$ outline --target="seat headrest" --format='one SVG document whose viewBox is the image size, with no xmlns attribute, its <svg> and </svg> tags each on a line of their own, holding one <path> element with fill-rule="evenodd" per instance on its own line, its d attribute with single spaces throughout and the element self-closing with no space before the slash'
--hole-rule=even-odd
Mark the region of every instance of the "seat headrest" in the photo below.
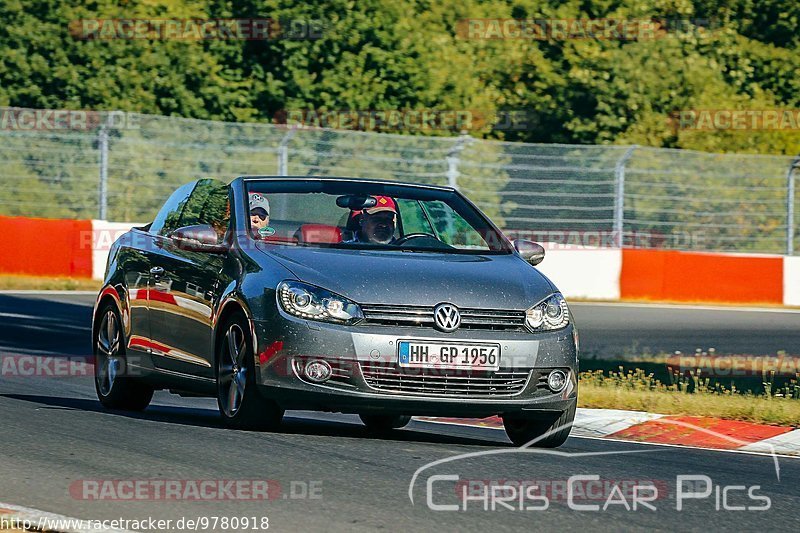
<svg viewBox="0 0 800 533">
<path fill-rule="evenodd" d="M 342 242 L 342 233 L 339 227 L 322 224 L 303 224 L 298 231 L 298 239 L 300 243 L 332 244 Z"/>
</svg>

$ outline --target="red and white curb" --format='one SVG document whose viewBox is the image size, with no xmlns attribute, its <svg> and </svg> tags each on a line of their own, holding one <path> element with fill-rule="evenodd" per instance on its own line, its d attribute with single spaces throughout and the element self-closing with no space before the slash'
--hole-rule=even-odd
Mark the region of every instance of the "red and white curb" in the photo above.
<svg viewBox="0 0 800 533">
<path fill-rule="evenodd" d="M 570 436 L 580 437 L 599 438 L 720 450 L 735 450 L 745 452 L 800 456 L 800 429 L 707 417 L 656 414 L 636 411 L 578 408 Z M 497 417 L 479 419 L 416 417 L 423 421 L 497 429 L 502 429 L 502 421 Z"/>
<path fill-rule="evenodd" d="M 33 531 L 43 531 L 55 533 L 131 533 L 127 530 L 102 528 L 96 526 L 102 520 L 92 520 L 73 518 L 26 507 L 0 502 L 0 531 L 10 530 Z"/>
</svg>

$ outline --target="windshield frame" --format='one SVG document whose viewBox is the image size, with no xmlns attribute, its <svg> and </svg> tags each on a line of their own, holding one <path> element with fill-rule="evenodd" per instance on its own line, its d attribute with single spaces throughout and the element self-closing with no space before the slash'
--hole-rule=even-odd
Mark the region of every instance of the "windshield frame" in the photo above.
<svg viewBox="0 0 800 533">
<path fill-rule="evenodd" d="M 291 243 L 256 239 L 251 233 L 249 217 L 245 217 L 245 232 L 250 240 L 270 246 L 296 246 L 345 250 L 360 250 L 393 251 L 411 253 L 437 253 L 471 255 L 506 255 L 515 253 L 511 242 L 495 224 L 472 202 L 456 189 L 419 184 L 372 180 L 339 178 L 299 177 L 242 177 L 244 193 L 241 200 L 244 213 L 249 213 L 248 197 L 254 184 L 266 184 L 270 190 L 259 190 L 266 195 L 274 193 L 287 193 L 306 194 L 323 193 L 332 195 L 359 194 L 382 195 L 407 199 L 429 201 L 441 200 L 457 213 L 476 231 L 485 229 L 488 249 L 458 248 L 440 248 L 352 242 L 346 243 Z M 496 244 L 493 249 L 489 240 L 494 240 Z"/>
</svg>

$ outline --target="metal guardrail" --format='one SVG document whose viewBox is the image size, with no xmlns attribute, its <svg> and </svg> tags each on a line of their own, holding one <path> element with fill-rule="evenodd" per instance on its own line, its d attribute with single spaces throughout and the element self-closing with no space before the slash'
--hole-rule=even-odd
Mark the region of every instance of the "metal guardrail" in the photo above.
<svg viewBox="0 0 800 533">
<path fill-rule="evenodd" d="M 786 156 L 722 154 L 634 146 L 533 144 L 478 140 L 470 137 L 434 137 L 302 128 L 256 123 L 230 123 L 115 112 L 80 112 L 58 122 L 59 111 L 0 108 L 0 214 L 57 218 L 97 218 L 119 221 L 150 220 L 167 195 L 181 183 L 207 175 L 227 179 L 243 174 L 336 175 L 444 184 L 458 187 L 509 232 L 566 244 L 793 254 L 798 247 L 795 182 L 800 159 Z"/>
</svg>

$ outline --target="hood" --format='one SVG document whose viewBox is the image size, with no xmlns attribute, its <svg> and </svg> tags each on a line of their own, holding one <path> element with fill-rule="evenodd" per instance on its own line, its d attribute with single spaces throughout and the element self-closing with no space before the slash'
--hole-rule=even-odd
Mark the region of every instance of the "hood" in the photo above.
<svg viewBox="0 0 800 533">
<path fill-rule="evenodd" d="M 359 250 L 346 250 L 326 248 L 262 246 L 258 248 L 283 265 L 300 280 L 330 290 L 361 304 L 434 305 L 447 302 L 464 307 L 524 310 L 554 292 L 554 287 L 543 274 L 516 255 L 475 255 Z"/>
</svg>

